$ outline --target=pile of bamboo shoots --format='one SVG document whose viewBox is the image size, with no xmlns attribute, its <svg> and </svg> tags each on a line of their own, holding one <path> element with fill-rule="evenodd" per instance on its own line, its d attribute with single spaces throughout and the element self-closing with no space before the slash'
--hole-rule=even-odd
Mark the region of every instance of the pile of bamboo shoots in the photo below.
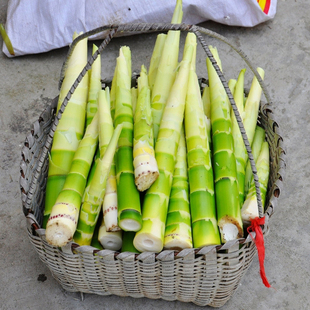
<svg viewBox="0 0 310 310">
<path fill-rule="evenodd" d="M 136 87 L 132 87 L 131 49 L 125 45 L 121 47 L 117 58 L 111 87 L 101 88 L 101 59 L 98 57 L 73 94 L 58 124 L 49 156 L 49 165 L 43 226 L 46 230 L 46 240 L 52 245 L 62 247 L 72 240 L 80 245 L 86 245 L 118 251 L 142 252 L 146 251 L 159 252 L 166 249 L 198 248 L 209 245 L 219 245 L 231 240 L 243 237 L 244 223 L 258 216 L 258 210 L 255 186 L 251 168 L 238 124 L 224 88 L 210 60 L 206 60 L 209 84 L 202 89 L 196 73 L 196 36 L 192 33 L 187 34 L 181 61 L 179 63 L 180 31 L 171 30 L 157 35 L 149 67 L 142 65 Z M 252 148 L 259 179 L 263 205 L 266 196 L 269 174 L 269 152 L 264 130 L 257 125 L 261 88 L 254 75 L 248 95 L 244 92 L 245 69 L 241 69 L 238 78 L 229 80 L 229 87 L 236 103 Z M 87 38 L 79 42 L 70 58 L 60 93 L 58 110 L 73 83 L 87 62 Z M 182 22 L 182 1 L 178 0 L 171 23 L 177 24 Z M 221 69 L 221 62 L 216 48 L 209 46 L 210 50 Z M 264 77 L 264 71 L 258 67 L 259 76 Z M 94 44 L 93 53 L 98 49 Z"/>
</svg>

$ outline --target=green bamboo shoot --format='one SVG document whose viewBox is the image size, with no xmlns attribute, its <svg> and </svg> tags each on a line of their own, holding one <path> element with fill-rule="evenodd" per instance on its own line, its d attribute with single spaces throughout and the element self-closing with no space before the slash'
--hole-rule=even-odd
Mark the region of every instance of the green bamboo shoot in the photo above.
<svg viewBox="0 0 310 310">
<path fill-rule="evenodd" d="M 135 115 L 134 116 L 134 142 L 133 153 L 134 163 L 135 183 L 139 191 L 145 191 L 151 186 L 158 177 L 159 173 L 157 163 L 155 159 L 153 132 L 152 118 L 150 100 L 150 90 L 148 84 L 148 79 L 146 69 L 143 65 L 141 68 L 140 76 L 138 79 L 138 97 Z"/>
<path fill-rule="evenodd" d="M 116 97 L 116 87 L 117 69 L 117 62 L 116 64 L 113 77 L 112 79 L 110 95 L 111 114 L 111 116 L 114 123 L 115 111 L 115 107 L 116 101 L 115 103 Z"/>
<path fill-rule="evenodd" d="M 154 138 L 156 142 L 160 125 L 163 112 L 168 98 L 170 93 L 170 90 L 174 82 L 176 74 L 176 69 L 178 65 L 179 50 L 180 36 L 180 31 L 169 30 L 164 45 L 161 57 L 158 65 L 156 77 L 152 91 L 151 103 L 152 111 L 153 122 L 154 132 Z M 182 0 L 177 0 L 174 12 L 171 23 L 176 24 L 182 22 L 183 15 L 182 6 Z"/>
<path fill-rule="evenodd" d="M 98 114 L 96 114 L 91 123 L 87 128 L 83 138 L 79 144 L 77 151 L 75 153 L 69 173 L 68 173 L 63 187 L 57 198 L 56 202 L 52 208 L 51 213 L 46 226 L 46 241 L 52 245 L 61 247 L 72 241 L 77 225 L 82 199 L 86 185 L 87 179 L 98 143 Z"/>
<path fill-rule="evenodd" d="M 242 207 L 244 200 L 245 173 L 247 159 L 248 157 L 244 142 L 234 113 L 231 108 L 232 135 L 234 140 L 234 152 L 236 160 L 237 177 L 239 194 L 239 201 L 240 207 Z M 235 84 L 233 95 L 234 95 L 234 99 L 238 109 L 241 118 L 243 121 L 244 109 L 244 79 L 245 69 L 242 69 L 239 74 L 238 79 Z"/>
<path fill-rule="evenodd" d="M 43 223 L 42 227 L 45 228 L 52 209 L 59 194 L 62 189 L 68 172 L 69 172 L 74 154 L 84 133 L 87 96 L 88 94 L 88 75 L 86 75 L 79 84 L 72 95 L 60 120 L 54 135 L 51 151 L 49 158 L 49 168 L 46 189 L 45 206 Z M 58 111 L 65 98 L 74 82 L 86 64 L 87 62 L 87 39 L 83 39 L 76 46 L 68 62 L 68 66 L 65 75 L 60 92 L 58 104 Z M 73 40 L 77 35 L 75 33 Z"/>
<path fill-rule="evenodd" d="M 213 143 L 213 161 L 216 204 L 217 208 L 217 218 L 221 236 L 221 241 L 224 243 L 231 240 L 243 237 L 243 228 L 239 203 L 239 195 L 237 178 L 236 163 L 234 152 L 233 138 L 231 132 L 230 102 L 223 86 L 209 58 L 207 58 L 207 64 L 209 80 L 211 107 L 212 145 Z M 216 49 L 210 46 L 210 49 L 217 63 L 221 63 Z"/>
<path fill-rule="evenodd" d="M 262 89 L 256 77 L 254 75 L 248 96 L 245 103 L 244 112 L 243 124 L 250 144 L 251 146 L 254 137 L 257 120 L 259 111 L 260 101 L 261 99 Z M 257 68 L 257 71 L 263 80 L 264 78 L 265 71 L 261 68 Z"/>
<path fill-rule="evenodd" d="M 116 178 L 115 157 L 114 157 L 108 177 L 107 181 L 105 194 L 102 207 L 103 214 L 105 226 L 108 231 L 119 231 L 120 227 L 118 226 L 117 211 L 118 207 Z M 114 131 L 113 121 L 111 115 L 110 103 L 109 88 L 105 88 L 107 89 L 99 91 L 98 104 L 100 118 L 99 127 L 99 142 L 100 156 L 103 157 L 109 144 Z"/>
<path fill-rule="evenodd" d="M 202 96 L 202 100 L 203 104 L 204 113 L 207 117 L 209 120 L 211 117 L 211 110 L 210 93 L 209 87 L 210 86 L 206 85 L 203 90 Z"/>
<path fill-rule="evenodd" d="M 237 80 L 233 79 L 231 79 L 228 81 L 228 85 L 230 90 L 232 94 L 233 95 L 234 95 L 235 87 L 237 83 Z M 230 110 L 231 116 L 233 119 L 233 113 L 234 113 L 232 109 L 232 106 Z"/>
<path fill-rule="evenodd" d="M 132 87 L 131 90 L 131 95 L 132 105 L 133 115 L 135 115 L 135 111 L 137 102 L 138 93 L 138 89 L 136 87 Z"/>
<path fill-rule="evenodd" d="M 114 156 L 119 136 L 122 129 L 122 125 L 119 125 L 116 129 L 114 135 L 109 139 L 109 143 L 103 155 L 98 161 L 95 172 L 89 186 L 84 194 L 83 201 L 81 208 L 77 228 L 74 237 L 75 242 L 81 245 L 90 245 L 101 208 L 102 203 L 105 196 L 107 179 L 110 174 L 112 164 L 114 160 Z M 98 113 L 99 117 L 99 123 L 103 122 L 100 118 L 104 117 Z"/>
<path fill-rule="evenodd" d="M 252 154 L 256 165 L 258 156 L 259 156 L 262 145 L 265 139 L 265 130 L 261 127 L 260 126 L 256 126 L 254 137 L 251 148 L 252 150 Z M 248 159 L 245 174 L 245 196 L 247 196 L 247 194 L 251 185 L 251 181 L 253 177 L 253 174 L 251 166 L 249 161 Z"/>
<path fill-rule="evenodd" d="M 100 157 L 99 148 L 97 147 L 95 155 L 88 175 L 85 189 L 82 198 L 82 202 L 81 209 L 79 215 L 80 218 L 82 214 L 88 211 L 87 208 L 85 211 L 84 209 L 86 205 L 83 207 L 85 197 L 88 192 L 97 168 Z M 78 223 L 76 231 L 74 237 L 73 237 L 75 242 L 81 245 L 89 245 L 89 240 L 83 240 L 83 236 L 82 235 L 83 233 L 79 227 L 79 220 Z M 86 216 L 88 215 L 84 215 L 84 219 Z M 90 239 L 93 236 L 89 236 Z M 96 219 L 93 220 L 96 221 Z"/>
<path fill-rule="evenodd" d="M 98 108 L 97 97 L 98 99 L 98 93 L 101 89 L 101 59 L 99 55 L 94 62 L 91 69 L 89 83 L 89 89 L 87 106 L 86 113 L 86 126 L 89 125 L 92 119 L 96 113 Z M 93 55 L 98 49 L 99 48 L 95 45 L 93 45 Z"/>
<path fill-rule="evenodd" d="M 155 155 L 159 170 L 160 175 L 145 194 L 143 206 L 143 222 L 142 229 L 136 233 L 134 240 L 134 245 L 137 250 L 141 252 L 146 251 L 160 252 L 163 248 L 166 219 L 170 194 L 178 146 L 184 115 L 188 76 L 194 48 L 193 46 L 188 46 L 185 52 L 182 60 L 174 83 L 171 89 L 169 97 L 165 106 L 155 147 Z M 157 78 L 160 73 L 158 72 Z"/>
<path fill-rule="evenodd" d="M 101 244 L 98 239 L 98 237 L 99 229 L 102 217 L 102 213 L 100 213 L 99 218 L 95 227 L 95 228 L 92 240 L 91 242 L 91 246 L 98 249 L 99 250 L 103 250 L 103 248 Z"/>
<path fill-rule="evenodd" d="M 150 62 L 148 78 L 148 82 L 151 90 L 152 90 L 156 79 L 157 71 L 158 67 L 161 57 L 164 45 L 166 38 L 167 34 L 161 33 L 157 35 L 157 36 L 155 44 L 151 58 Z"/>
<path fill-rule="evenodd" d="M 141 229 L 142 222 L 141 215 L 140 196 L 135 184 L 133 161 L 133 114 L 131 100 L 131 76 L 129 70 L 129 65 L 127 61 L 131 50 L 125 46 L 120 49 L 120 53 L 117 59 L 117 75 L 116 80 L 115 114 L 114 125 L 123 124 L 123 129 L 119 141 L 118 148 L 116 154 L 116 169 L 117 187 L 118 209 L 118 223 L 120 228 L 126 231 L 137 231 Z"/>
<path fill-rule="evenodd" d="M 185 125 L 187 148 L 187 156 L 190 190 L 190 205 L 192 225 L 193 235 L 193 243 L 195 248 L 221 243 L 217 222 L 214 189 L 213 171 L 211 159 L 210 143 L 208 139 L 208 131 L 205 119 L 202 100 L 197 76 L 194 70 L 190 71 L 187 93 L 185 112 Z"/>
<path fill-rule="evenodd" d="M 100 155 L 99 149 L 98 146 L 92 163 L 91 169 L 89 173 L 87 181 L 86 188 L 87 190 L 87 186 L 88 188 L 95 172 L 97 164 L 98 164 L 98 159 L 99 161 Z"/>
<path fill-rule="evenodd" d="M 126 231 L 123 232 L 122 241 L 122 247 L 121 252 L 129 252 L 139 254 L 140 252 L 134 247 L 133 242 L 134 238 L 136 233 L 134 232 L 128 231 L 124 232 Z"/>
<path fill-rule="evenodd" d="M 210 149 L 211 147 L 211 114 L 211 110 L 210 94 L 209 87 L 210 86 L 206 85 L 203 90 L 202 97 L 203 109 L 205 116 L 206 129 L 207 129 L 209 144 Z"/>
<path fill-rule="evenodd" d="M 186 154 L 187 154 L 184 130 L 182 127 L 178 148 L 172 184 L 167 215 L 164 242 L 164 248 L 166 249 L 181 250 L 187 248 L 192 248 L 193 245 L 192 240 L 192 236 L 191 221 L 189 201 L 189 189 Z"/>
<path fill-rule="evenodd" d="M 269 146 L 268 142 L 264 141 L 257 161 L 256 166 L 259 181 L 261 196 L 262 205 L 264 208 L 269 176 Z M 243 221 L 249 221 L 259 216 L 259 212 L 258 208 L 256 190 L 254 180 L 252 177 L 252 182 L 245 201 L 242 207 L 241 212 Z"/>
</svg>

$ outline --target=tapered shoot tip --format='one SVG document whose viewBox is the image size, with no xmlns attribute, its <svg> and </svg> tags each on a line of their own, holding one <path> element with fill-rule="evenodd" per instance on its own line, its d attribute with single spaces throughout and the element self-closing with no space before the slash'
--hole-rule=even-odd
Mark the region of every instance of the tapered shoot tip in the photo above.
<svg viewBox="0 0 310 310">
<path fill-rule="evenodd" d="M 171 22 L 173 24 L 178 24 L 182 23 L 183 15 L 182 4 L 182 0 L 177 0 L 176 3 L 176 4 L 173 15 Z"/>
</svg>

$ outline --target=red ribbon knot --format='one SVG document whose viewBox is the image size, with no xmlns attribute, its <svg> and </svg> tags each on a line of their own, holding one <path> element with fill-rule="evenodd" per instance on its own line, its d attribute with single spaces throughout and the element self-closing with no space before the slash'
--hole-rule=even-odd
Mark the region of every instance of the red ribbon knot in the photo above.
<svg viewBox="0 0 310 310">
<path fill-rule="evenodd" d="M 250 235 L 253 241 L 255 242 L 258 254 L 259 263 L 260 267 L 260 275 L 263 282 L 266 287 L 271 287 L 267 279 L 265 272 L 264 264 L 265 254 L 264 238 L 263 233 L 261 226 L 265 224 L 265 217 L 259 218 L 258 217 L 252 220 L 251 219 L 251 224 L 247 229 L 247 231 Z M 256 239 L 252 236 L 251 232 L 255 232 L 256 234 Z"/>
</svg>

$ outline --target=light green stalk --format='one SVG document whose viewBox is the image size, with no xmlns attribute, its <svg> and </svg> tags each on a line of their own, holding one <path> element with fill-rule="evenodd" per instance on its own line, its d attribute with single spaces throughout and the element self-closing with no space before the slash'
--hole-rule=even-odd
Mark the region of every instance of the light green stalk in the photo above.
<svg viewBox="0 0 310 310">
<path fill-rule="evenodd" d="M 128 47 L 122 47 L 117 61 L 116 95 L 115 108 L 115 116 L 114 123 L 116 127 L 119 124 L 123 124 L 123 129 L 119 141 L 119 143 L 116 155 L 116 170 L 117 186 L 118 208 L 118 223 L 121 229 L 125 230 L 134 231 L 140 230 L 142 222 L 141 219 L 141 215 L 140 196 L 135 184 L 133 161 L 133 116 L 131 100 L 131 77 L 129 73 L 127 58 L 130 51 Z"/>
<path fill-rule="evenodd" d="M 116 97 L 116 87 L 117 69 L 117 62 L 116 64 L 113 77 L 112 79 L 110 95 L 111 114 L 111 116 L 114 123 L 115 111 L 115 107 L 116 101 L 115 103 Z"/>
<path fill-rule="evenodd" d="M 245 174 L 246 164 L 248 156 L 242 136 L 235 116 L 233 110 L 231 109 L 232 134 L 234 141 L 234 152 L 236 160 L 237 176 L 239 195 L 239 202 L 241 208 L 244 201 L 244 196 Z M 244 104 L 243 106 L 244 98 L 244 75 L 246 70 L 242 69 L 239 74 L 238 79 L 235 85 L 233 94 L 235 102 L 237 106 L 241 118 L 243 121 L 244 109 Z"/>
<path fill-rule="evenodd" d="M 205 115 L 205 119 L 206 127 L 208 135 L 209 147 L 211 150 L 211 115 L 210 117 L 211 112 L 211 108 L 210 95 L 209 87 L 210 86 L 206 85 L 203 90 L 202 96 L 203 110 Z"/>
<path fill-rule="evenodd" d="M 82 206 L 83 207 L 84 200 L 86 195 L 88 192 L 97 168 L 100 158 L 99 147 L 97 146 L 96 152 L 93 160 L 91 166 L 88 176 L 85 189 L 82 198 Z M 82 239 L 81 233 L 82 233 L 81 229 L 78 226 L 79 226 L 79 222 L 78 220 L 78 224 L 77 228 L 78 232 L 76 230 L 74 237 L 73 237 L 75 241 L 76 242 L 81 245 L 88 245 L 89 241 L 88 241 L 85 243 Z M 85 212 L 83 209 L 83 208 L 81 208 L 79 215 L 80 218 L 82 212 L 86 213 Z M 88 237 L 91 238 L 91 237 L 92 236 Z"/>
<path fill-rule="evenodd" d="M 43 224 L 43 228 L 45 228 L 52 208 L 65 182 L 66 176 L 70 169 L 73 157 L 81 139 L 83 138 L 85 123 L 86 106 L 88 91 L 88 75 L 86 75 L 78 85 L 67 105 L 54 134 L 51 152 L 49 156 L 49 168 L 46 189 L 45 206 Z M 58 111 L 65 98 L 74 82 L 86 64 L 87 62 L 87 38 L 79 42 L 73 52 L 68 62 L 68 66 L 65 75 L 60 92 L 58 104 Z M 77 35 L 75 33 L 73 40 Z"/>
<path fill-rule="evenodd" d="M 135 253 L 139 254 L 140 252 L 134 247 L 133 242 L 134 238 L 136 233 L 134 232 L 128 231 L 124 232 L 126 231 L 123 232 L 122 241 L 122 247 L 121 252 L 128 252 Z"/>
<path fill-rule="evenodd" d="M 89 125 L 93 117 L 96 113 L 98 109 L 98 94 L 101 89 L 101 60 L 99 56 L 93 64 L 92 67 L 88 72 L 89 80 L 88 101 L 86 107 L 86 126 Z M 91 180 L 94 174 L 100 155 L 99 148 L 97 148 L 96 154 L 89 175 L 86 188 L 88 187 Z M 97 46 L 93 44 L 93 54 L 98 50 Z"/>
<path fill-rule="evenodd" d="M 268 142 L 264 141 L 257 161 L 256 166 L 260 187 L 262 205 L 264 208 L 269 176 L 269 146 Z M 241 210 L 242 217 L 243 221 L 249 221 L 259 216 L 255 184 L 253 177 L 250 188 L 245 201 Z"/>
<path fill-rule="evenodd" d="M 119 136 L 122 129 L 122 125 L 119 125 L 110 139 L 103 156 L 98 161 L 95 172 L 89 186 L 84 193 L 83 201 L 79 217 L 77 228 L 74 237 L 75 242 L 81 245 L 90 245 L 98 218 L 103 200 L 105 196 L 107 179 L 110 173 L 111 167 L 114 160 L 114 156 Z M 99 123 L 102 122 L 102 116 L 99 112 Z M 97 129 L 98 131 L 99 124 L 97 124 Z"/>
<path fill-rule="evenodd" d="M 206 85 L 203 90 L 202 96 L 202 100 L 203 104 L 204 113 L 207 117 L 209 120 L 211 117 L 211 110 L 210 93 L 209 87 L 210 86 Z"/>
<path fill-rule="evenodd" d="M 98 250 L 102 250 L 103 248 L 101 244 L 98 239 L 99 229 L 102 218 L 102 213 L 100 213 L 97 223 L 95 227 L 95 228 L 92 240 L 91 242 L 91 246 L 92 246 L 98 249 Z"/>
<path fill-rule="evenodd" d="M 183 52 L 183 58 L 188 46 L 192 46 L 193 48 L 193 55 L 191 60 L 190 69 L 190 70 L 195 72 L 196 70 L 196 63 L 197 45 L 197 40 L 196 36 L 191 34 L 192 35 L 187 35 Z M 198 77 L 197 80 L 198 82 Z"/>
<path fill-rule="evenodd" d="M 177 153 L 180 134 L 184 116 L 185 102 L 189 70 L 194 47 L 189 45 L 186 50 L 174 83 L 171 89 L 164 111 L 155 148 L 155 153 L 160 175 L 145 194 L 143 206 L 143 224 L 142 228 L 136 235 L 134 241 L 134 245 L 139 252 L 148 251 L 159 252 L 163 249 L 163 245 L 167 213 L 176 157 Z"/>
<path fill-rule="evenodd" d="M 152 89 L 151 102 L 153 122 L 154 132 L 154 138 L 156 142 L 164 108 L 166 104 L 172 86 L 174 82 L 176 73 L 176 69 L 178 65 L 179 50 L 180 36 L 180 31 L 169 30 L 167 35 L 158 67 L 155 81 Z M 182 0 L 177 0 L 174 12 L 171 23 L 176 24 L 182 22 L 183 13 L 182 8 Z"/>
<path fill-rule="evenodd" d="M 10 53 L 10 55 L 14 56 L 15 54 L 14 49 L 12 45 L 11 41 L 3 25 L 4 24 L 0 24 L 0 33 L 2 37 L 4 43 L 7 48 L 8 52 Z"/>
<path fill-rule="evenodd" d="M 262 127 L 258 126 L 256 126 L 254 137 L 251 148 L 252 149 L 252 153 L 255 163 L 257 163 L 257 159 L 260 153 L 261 148 L 264 140 L 265 140 L 265 131 Z M 252 169 L 249 161 L 248 159 L 245 174 L 245 196 L 247 196 L 247 194 L 251 185 L 251 181 L 253 177 Z"/>
<path fill-rule="evenodd" d="M 53 207 L 48 221 L 46 227 L 46 241 L 52 245 L 60 247 L 65 245 L 70 241 L 72 241 L 77 225 L 82 199 L 86 185 L 87 179 L 98 143 L 98 113 L 87 128 L 83 138 L 79 144 L 77 151 L 75 153 L 69 173 L 67 175 L 63 188 L 59 194 Z"/>
<path fill-rule="evenodd" d="M 132 105 L 133 115 L 135 115 L 135 111 L 137 102 L 138 93 L 138 89 L 136 87 L 132 87 L 131 90 L 131 95 Z"/>
<path fill-rule="evenodd" d="M 150 90 L 148 84 L 148 80 L 146 68 L 142 65 L 140 75 L 138 79 L 138 97 L 136 109 L 134 117 L 134 142 L 133 153 L 134 163 L 135 183 L 139 191 L 146 191 L 154 182 L 158 178 L 159 174 L 157 163 L 155 159 L 152 117 L 150 99 Z"/>
<path fill-rule="evenodd" d="M 119 231 L 120 227 L 118 226 L 117 211 L 118 207 L 116 178 L 115 157 L 114 157 L 108 177 L 106 186 L 106 190 L 104 198 L 102 207 L 104 219 L 105 226 L 108 231 Z M 113 134 L 114 128 L 112 119 L 111 114 L 110 103 L 109 88 L 104 89 L 99 92 L 99 96 L 98 105 L 100 118 L 99 129 L 99 142 L 100 156 L 103 157 L 109 144 Z"/>
<path fill-rule="evenodd" d="M 231 125 L 230 108 L 230 104 L 225 90 L 209 58 L 207 58 L 207 64 L 209 81 L 211 104 L 211 119 L 212 133 L 213 155 L 213 165 L 215 180 L 215 192 L 218 224 L 221 235 L 221 241 L 224 243 L 230 240 L 236 239 L 243 236 L 243 229 L 239 201 L 239 195 L 237 178 L 236 163 L 234 152 L 234 148 Z M 210 49 L 215 59 L 219 64 L 219 57 L 216 48 L 210 47 Z"/>
<path fill-rule="evenodd" d="M 129 47 L 124 46 L 120 48 L 122 49 L 121 50 L 126 61 L 128 76 L 127 78 L 130 80 L 130 86 L 131 84 L 132 75 L 131 62 L 131 51 Z"/>
<path fill-rule="evenodd" d="M 111 137 L 104 153 L 99 160 L 93 179 L 88 190 L 85 194 L 77 230 L 76 236 L 83 240 L 83 244 L 88 244 L 92 237 L 95 226 L 97 222 L 101 206 L 104 200 L 107 187 L 107 180 L 110 175 L 111 171 L 111 167 L 114 161 L 114 156 L 117 145 L 118 139 L 120 135 L 122 129 L 122 125 L 119 125 L 115 130 Z M 78 240 L 75 241 L 79 244 Z"/>
<path fill-rule="evenodd" d="M 186 147 L 184 129 L 182 127 L 178 148 L 172 184 L 169 202 L 164 239 L 164 248 L 166 249 L 181 250 L 187 248 L 192 248 L 192 234 L 189 201 L 189 187 L 187 170 Z"/>
<path fill-rule="evenodd" d="M 193 243 L 195 248 L 221 243 L 217 222 L 214 189 L 213 169 L 212 167 L 210 146 L 207 129 L 198 79 L 194 70 L 190 71 L 187 93 L 185 112 L 185 127 L 187 147 L 187 156 L 190 190 L 190 205 L 193 236 Z"/>
<path fill-rule="evenodd" d="M 237 80 L 233 79 L 231 79 L 228 81 L 228 85 L 230 90 L 232 94 L 233 95 L 234 95 L 235 87 L 237 83 Z M 233 111 L 231 107 L 230 111 L 231 115 L 233 115 Z"/>
<path fill-rule="evenodd" d="M 248 96 L 245 103 L 243 123 L 244 123 L 244 127 L 250 144 L 251 146 L 254 137 L 257 120 L 258 116 L 261 97 L 262 91 L 262 89 L 256 77 L 254 75 Z M 257 71 L 263 80 L 264 78 L 264 70 L 261 68 L 257 68 Z"/>
<path fill-rule="evenodd" d="M 92 163 L 91 169 L 89 173 L 87 181 L 86 188 L 88 187 L 92 179 L 96 169 L 96 167 L 98 163 L 98 161 L 100 157 L 99 147 L 98 146 Z"/>
<path fill-rule="evenodd" d="M 158 67 L 161 57 L 164 45 L 166 38 L 167 34 L 161 33 L 157 35 L 157 36 L 155 44 L 151 58 L 150 62 L 148 78 L 149 85 L 151 90 L 152 90 L 156 79 L 157 71 Z"/>
<path fill-rule="evenodd" d="M 101 59 L 99 55 L 94 62 L 91 69 L 89 83 L 89 87 L 86 117 L 86 125 L 89 125 L 92 119 L 96 113 L 98 108 L 98 104 L 97 101 L 98 97 L 98 93 L 101 89 Z M 93 55 L 98 49 L 99 48 L 95 45 L 93 45 Z"/>
</svg>

